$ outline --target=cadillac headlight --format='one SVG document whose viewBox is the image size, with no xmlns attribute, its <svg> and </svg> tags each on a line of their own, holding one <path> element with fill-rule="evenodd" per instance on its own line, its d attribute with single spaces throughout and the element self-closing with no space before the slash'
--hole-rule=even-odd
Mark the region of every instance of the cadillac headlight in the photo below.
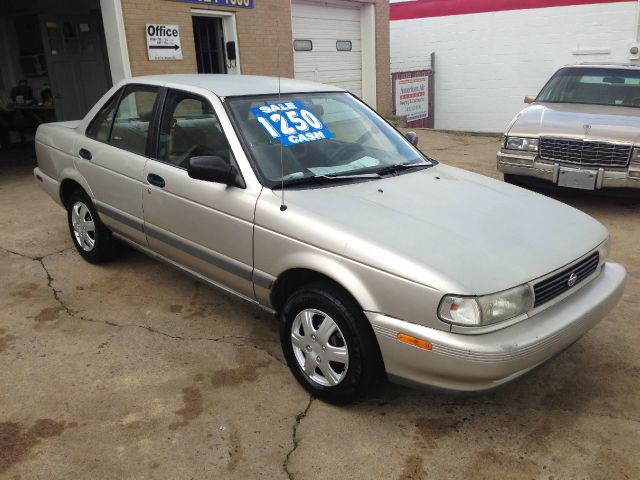
<svg viewBox="0 0 640 480">
<path fill-rule="evenodd" d="M 516 137 L 506 136 L 504 143 L 504 148 L 510 150 L 515 150 L 529 152 L 538 152 L 539 143 L 539 139 L 535 138 Z"/>
<path fill-rule="evenodd" d="M 438 310 L 438 315 L 440 319 L 446 322 L 462 326 L 478 327 L 492 324 L 513 318 L 525 313 L 533 307 L 533 295 L 530 287 L 526 284 L 508 290 L 488 295 L 476 297 L 466 297 L 451 295 L 446 295 L 441 301 Z"/>
</svg>

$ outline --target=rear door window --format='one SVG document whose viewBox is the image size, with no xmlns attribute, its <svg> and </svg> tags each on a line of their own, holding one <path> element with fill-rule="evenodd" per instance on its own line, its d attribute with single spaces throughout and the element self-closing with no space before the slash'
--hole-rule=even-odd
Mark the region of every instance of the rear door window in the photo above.
<svg viewBox="0 0 640 480">
<path fill-rule="evenodd" d="M 155 103 L 158 95 L 158 88 L 140 85 L 128 85 L 124 91 L 114 118 L 109 143 L 119 148 L 141 155 L 145 155 L 149 130 Z"/>
</svg>

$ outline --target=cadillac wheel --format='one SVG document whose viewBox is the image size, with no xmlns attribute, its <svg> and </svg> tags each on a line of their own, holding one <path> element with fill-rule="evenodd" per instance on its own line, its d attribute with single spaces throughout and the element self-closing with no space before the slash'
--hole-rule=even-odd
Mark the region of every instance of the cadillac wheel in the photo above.
<svg viewBox="0 0 640 480">
<path fill-rule="evenodd" d="M 340 289 L 328 284 L 315 284 L 303 288 L 291 295 L 283 308 L 281 334 L 282 347 L 289 366 L 298 381 L 312 394 L 329 402 L 341 404 L 353 401 L 369 386 L 379 371 L 379 356 L 373 334 L 356 302 Z"/>
</svg>

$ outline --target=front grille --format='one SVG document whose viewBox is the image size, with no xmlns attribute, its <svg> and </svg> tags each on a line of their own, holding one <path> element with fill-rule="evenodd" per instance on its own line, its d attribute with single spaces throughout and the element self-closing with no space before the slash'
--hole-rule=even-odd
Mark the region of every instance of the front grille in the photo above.
<svg viewBox="0 0 640 480">
<path fill-rule="evenodd" d="M 542 159 L 580 165 L 591 166 L 618 167 L 626 167 L 630 158 L 632 146 L 628 144 L 564 138 L 542 137 L 540 140 L 540 156 Z"/>
<path fill-rule="evenodd" d="M 565 292 L 574 286 L 581 282 L 595 271 L 599 262 L 599 253 L 595 252 L 576 264 L 534 285 L 534 296 L 535 294 L 534 308 L 539 306 L 549 301 Z M 575 273 L 577 277 L 576 282 L 569 286 L 569 278 Z"/>
</svg>

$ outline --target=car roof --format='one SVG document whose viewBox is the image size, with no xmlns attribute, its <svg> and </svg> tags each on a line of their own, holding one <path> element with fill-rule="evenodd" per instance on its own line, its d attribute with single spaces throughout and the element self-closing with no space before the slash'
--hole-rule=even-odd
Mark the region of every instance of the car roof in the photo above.
<svg viewBox="0 0 640 480">
<path fill-rule="evenodd" d="M 567 65 L 562 68 L 602 68 L 625 69 L 640 70 L 640 65 L 636 64 L 626 63 L 579 63 L 581 64 Z"/>
<path fill-rule="evenodd" d="M 345 91 L 339 87 L 303 80 L 298 80 L 282 77 L 222 74 L 172 74 L 168 75 L 157 75 L 133 77 L 127 80 L 127 83 L 140 83 L 156 85 L 164 85 L 171 84 L 203 88 L 210 91 L 220 97 L 273 94 L 282 93 L 294 93 L 338 91 Z"/>
</svg>

